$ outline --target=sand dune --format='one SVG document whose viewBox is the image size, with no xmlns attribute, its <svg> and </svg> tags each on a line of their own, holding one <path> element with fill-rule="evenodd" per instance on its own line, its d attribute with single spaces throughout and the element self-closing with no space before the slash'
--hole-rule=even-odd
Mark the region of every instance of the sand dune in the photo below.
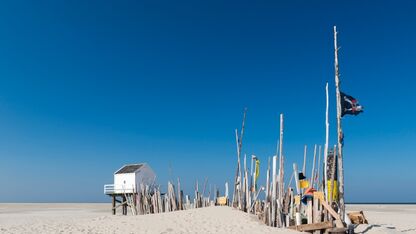
<svg viewBox="0 0 416 234">
<path fill-rule="evenodd" d="M 110 216 L 110 204 L 0 204 L 0 233 L 147 233 L 151 234 L 168 233 L 236 233 L 242 234 L 249 233 L 298 233 L 290 230 L 281 230 L 263 225 L 255 216 L 246 214 L 228 207 L 213 207 L 176 212 L 142 216 Z M 371 223 L 370 225 L 360 225 L 356 230 L 357 232 L 374 233 L 416 233 L 416 206 L 408 205 L 349 205 L 348 210 L 363 210 Z"/>
</svg>

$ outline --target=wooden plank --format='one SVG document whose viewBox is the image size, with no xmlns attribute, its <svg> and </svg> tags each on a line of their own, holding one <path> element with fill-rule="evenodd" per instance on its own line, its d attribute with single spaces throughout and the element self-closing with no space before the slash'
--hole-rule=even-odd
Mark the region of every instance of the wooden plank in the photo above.
<svg viewBox="0 0 416 234">
<path fill-rule="evenodd" d="M 340 219 L 340 217 L 338 213 L 334 210 L 332 208 L 326 201 L 322 200 L 321 199 L 321 203 L 335 219 Z"/>
<path fill-rule="evenodd" d="M 288 229 L 304 232 L 311 231 L 320 230 L 324 229 L 333 228 L 333 223 L 329 221 L 325 222 L 309 224 L 305 224 L 294 226 L 289 226 Z"/>
<path fill-rule="evenodd" d="M 344 225 L 341 219 L 341 218 L 338 213 L 334 210 L 332 208 L 327 202 L 322 199 L 321 202 L 321 203 L 330 214 L 336 219 L 335 222 L 337 228 L 341 228 L 345 226 Z"/>
</svg>

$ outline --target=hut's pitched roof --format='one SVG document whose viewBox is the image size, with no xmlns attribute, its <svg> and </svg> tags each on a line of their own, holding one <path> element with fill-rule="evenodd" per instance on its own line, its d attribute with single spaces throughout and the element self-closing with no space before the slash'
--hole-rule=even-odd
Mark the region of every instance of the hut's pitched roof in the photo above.
<svg viewBox="0 0 416 234">
<path fill-rule="evenodd" d="M 144 164 L 142 163 L 140 164 L 132 164 L 124 165 L 122 168 L 115 172 L 115 174 L 122 174 L 129 173 L 133 173 L 141 168 Z"/>
</svg>

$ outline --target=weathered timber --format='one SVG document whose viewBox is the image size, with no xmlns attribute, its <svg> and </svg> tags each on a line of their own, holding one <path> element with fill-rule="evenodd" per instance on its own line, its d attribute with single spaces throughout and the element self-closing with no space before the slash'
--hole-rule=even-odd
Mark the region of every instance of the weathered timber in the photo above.
<svg viewBox="0 0 416 234">
<path fill-rule="evenodd" d="M 325 222 L 315 223 L 309 224 L 305 224 L 293 226 L 289 226 L 288 229 L 290 229 L 303 232 L 307 232 L 311 231 L 320 230 L 331 228 L 333 227 L 333 223 L 329 221 Z"/>
</svg>

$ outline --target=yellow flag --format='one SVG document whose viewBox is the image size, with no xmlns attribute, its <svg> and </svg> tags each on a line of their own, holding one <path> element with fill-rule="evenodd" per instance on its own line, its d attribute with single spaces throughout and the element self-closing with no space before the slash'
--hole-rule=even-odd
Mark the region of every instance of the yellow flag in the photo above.
<svg viewBox="0 0 416 234">
<path fill-rule="evenodd" d="M 309 182 L 306 180 L 301 180 L 300 183 L 300 188 L 302 189 L 310 187 L 309 186 Z"/>
<path fill-rule="evenodd" d="M 259 172 L 260 168 L 259 169 L 260 165 L 260 160 L 258 159 L 256 159 L 256 163 L 255 174 L 256 182 L 259 176 Z"/>
<path fill-rule="evenodd" d="M 331 181 L 329 181 L 328 180 L 327 185 L 328 192 L 327 197 L 329 201 L 330 195 L 332 192 L 332 200 L 334 201 L 338 200 L 338 185 L 337 180 L 334 180 L 334 185 L 333 187 Z"/>
</svg>

